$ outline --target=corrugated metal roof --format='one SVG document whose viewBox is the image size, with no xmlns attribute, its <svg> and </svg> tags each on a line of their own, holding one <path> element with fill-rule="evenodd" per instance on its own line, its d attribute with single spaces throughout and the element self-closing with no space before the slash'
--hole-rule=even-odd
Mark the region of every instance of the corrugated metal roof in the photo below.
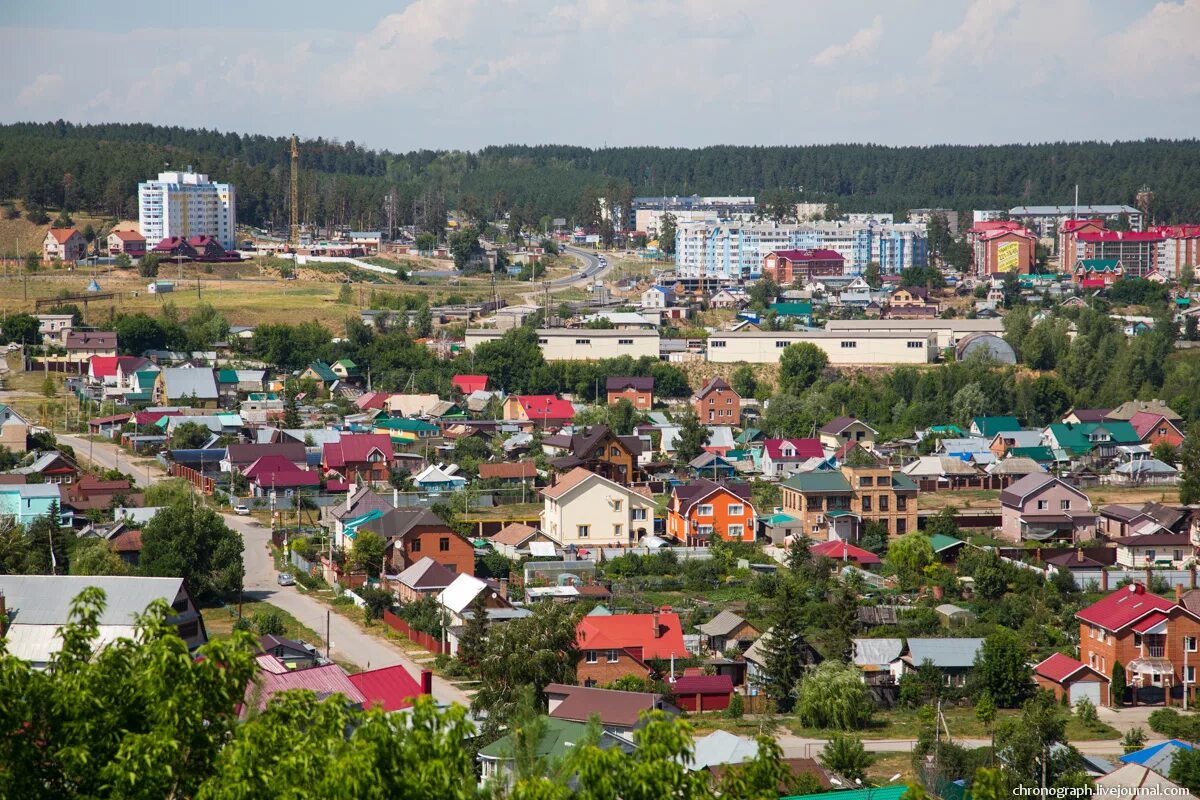
<svg viewBox="0 0 1200 800">
<path fill-rule="evenodd" d="M 854 653 L 853 661 L 858 667 L 869 666 L 880 666 L 889 664 L 900 658 L 903 651 L 903 640 L 896 638 L 882 638 L 878 639 L 853 639 Z"/>
<path fill-rule="evenodd" d="M 160 599 L 172 604 L 183 590 L 183 579 L 166 577 L 90 576 L 0 575 L 0 591 L 4 594 L 7 608 L 14 625 L 61 625 L 67 621 L 74 598 L 87 587 L 95 586 L 105 591 L 107 605 L 98 620 L 101 625 L 131 625 L 135 615 L 143 613 L 152 601 Z"/>
<path fill-rule="evenodd" d="M 913 638 L 908 640 L 909 655 L 914 665 L 919 665 L 928 659 L 938 668 L 965 668 L 973 666 L 975 657 L 983 642 L 983 638 Z"/>
</svg>

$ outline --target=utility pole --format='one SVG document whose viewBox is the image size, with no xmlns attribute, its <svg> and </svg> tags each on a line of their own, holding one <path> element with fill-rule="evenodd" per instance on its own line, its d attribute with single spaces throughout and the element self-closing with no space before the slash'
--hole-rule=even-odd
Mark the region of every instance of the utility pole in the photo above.
<svg viewBox="0 0 1200 800">
<path fill-rule="evenodd" d="M 291 161 L 290 190 L 290 198 L 291 202 L 290 215 L 289 242 L 293 249 L 297 248 L 299 244 L 298 188 L 299 168 L 299 156 L 297 139 L 294 133 L 291 138 L 291 149 L 290 153 Z"/>
</svg>

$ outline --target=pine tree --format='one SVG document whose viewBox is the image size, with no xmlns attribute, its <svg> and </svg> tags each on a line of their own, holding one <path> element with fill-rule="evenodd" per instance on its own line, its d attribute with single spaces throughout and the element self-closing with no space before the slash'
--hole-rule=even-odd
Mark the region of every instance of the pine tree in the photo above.
<svg viewBox="0 0 1200 800">
<path fill-rule="evenodd" d="M 486 644 L 488 620 L 484 599 L 485 592 L 480 592 L 470 604 L 469 609 L 472 615 L 459 639 L 459 645 L 457 655 L 459 660 L 473 668 L 477 668 L 483 658 L 486 651 Z"/>
<path fill-rule="evenodd" d="M 297 403 L 295 385 L 288 381 L 284 386 L 284 412 L 282 421 L 284 429 L 297 429 L 302 427 L 302 420 L 300 416 Z"/>
<path fill-rule="evenodd" d="M 762 686 L 770 697 L 774 699 L 780 712 L 787 712 L 791 710 L 795 702 L 794 691 L 808 663 L 808 648 L 803 635 L 804 622 L 803 609 L 806 603 L 801 583 L 790 576 L 785 578 L 776 596 L 772 627 L 764 636 L 764 673 Z"/>
</svg>

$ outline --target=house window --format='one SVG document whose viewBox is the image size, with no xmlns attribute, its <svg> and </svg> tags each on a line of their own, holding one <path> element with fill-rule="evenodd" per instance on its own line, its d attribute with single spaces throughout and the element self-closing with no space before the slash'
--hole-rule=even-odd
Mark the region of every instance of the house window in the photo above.
<svg viewBox="0 0 1200 800">
<path fill-rule="evenodd" d="M 1060 510 L 1069 510 L 1071 506 L 1071 501 L 1068 499 L 1060 500 Z"/>
<path fill-rule="evenodd" d="M 860 487 L 869 487 L 874 485 L 874 480 L 872 476 L 859 476 L 858 482 Z"/>
<path fill-rule="evenodd" d="M 878 486 L 882 487 L 885 486 L 890 486 L 892 482 L 890 475 L 884 475 L 878 477 L 876 482 Z"/>
<path fill-rule="evenodd" d="M 899 517 L 896 521 L 896 535 L 904 535 L 907 531 L 907 520 Z"/>
<path fill-rule="evenodd" d="M 862 507 L 862 511 L 867 512 L 872 511 L 872 499 L 870 495 L 864 495 L 861 499 Z"/>
<path fill-rule="evenodd" d="M 745 513 L 744 505 L 740 504 L 729 504 L 727 507 L 727 514 L 732 517 L 740 517 Z"/>
<path fill-rule="evenodd" d="M 889 511 L 889 499 L 887 495 L 882 495 L 882 493 L 879 497 L 879 509 L 881 512 L 885 512 Z"/>
<path fill-rule="evenodd" d="M 723 348 L 727 345 L 725 340 L 713 340 L 709 342 L 709 346 L 713 348 Z"/>
<path fill-rule="evenodd" d="M 618 342 L 619 345 L 633 345 L 634 341 L 633 339 L 619 339 Z"/>
<path fill-rule="evenodd" d="M 588 538 L 590 531 L 590 525 L 578 525 L 577 528 L 577 538 Z"/>
<path fill-rule="evenodd" d="M 701 525 L 697 527 L 697 534 L 701 536 L 711 536 L 713 532 L 713 525 Z"/>
<path fill-rule="evenodd" d="M 777 348 L 786 348 L 790 342 L 777 340 L 775 344 Z"/>
<path fill-rule="evenodd" d="M 646 520 L 646 508 L 633 508 L 631 511 L 631 516 L 632 520 L 637 521 L 642 521 Z"/>
<path fill-rule="evenodd" d="M 1197 637 L 1193 636 L 1184 636 L 1184 649 L 1188 652 L 1197 652 Z"/>
<path fill-rule="evenodd" d="M 1152 549 L 1146 549 L 1146 558 L 1148 562 L 1153 562 L 1156 558 L 1156 550 Z"/>
<path fill-rule="evenodd" d="M 727 397 L 726 400 L 726 404 L 728 405 L 732 405 L 733 401 L 733 397 Z"/>
<path fill-rule="evenodd" d="M 575 342 L 576 345 L 591 345 L 591 339 L 581 338 L 583 339 L 576 339 Z"/>
<path fill-rule="evenodd" d="M 623 525 L 621 524 L 613 524 L 613 532 L 614 538 L 621 538 Z"/>
<path fill-rule="evenodd" d="M 1177 562 L 1182 560 L 1182 550 L 1176 549 L 1173 553 L 1173 560 Z"/>
<path fill-rule="evenodd" d="M 1049 506 L 1048 505 L 1048 501 L 1044 500 L 1038 500 L 1036 506 L 1037 510 L 1047 510 Z"/>
<path fill-rule="evenodd" d="M 844 349 L 852 349 L 857 347 L 857 341 L 840 341 L 840 347 Z"/>
<path fill-rule="evenodd" d="M 421 541 L 419 538 L 415 538 L 410 541 L 410 552 L 420 552 L 421 548 Z"/>
<path fill-rule="evenodd" d="M 615 499 L 611 502 L 615 511 L 620 512 L 623 506 L 623 500 L 619 499 Z"/>
<path fill-rule="evenodd" d="M 697 516 L 702 517 L 709 517 L 713 516 L 713 506 L 710 504 L 699 505 L 697 509 Z"/>
<path fill-rule="evenodd" d="M 907 498 L 904 496 L 896 496 L 896 511 L 906 511 L 907 505 Z"/>
<path fill-rule="evenodd" d="M 448 552 L 450 549 L 450 537 L 441 537 L 439 540 L 439 552 Z"/>
<path fill-rule="evenodd" d="M 593 664 L 597 663 L 597 656 L 596 651 L 592 650 L 588 650 L 586 653 L 586 663 Z"/>
<path fill-rule="evenodd" d="M 906 346 L 910 349 L 918 349 L 923 348 L 925 343 L 922 341 L 919 340 L 915 341 L 908 341 Z"/>
<path fill-rule="evenodd" d="M 616 649 L 609 649 L 607 652 L 607 663 L 617 663 L 619 656 L 619 651 Z"/>
<path fill-rule="evenodd" d="M 1186 669 L 1185 682 L 1190 683 L 1196 683 L 1196 667 L 1189 665 Z"/>
<path fill-rule="evenodd" d="M 740 525 L 729 525 L 727 528 L 727 538 L 734 540 L 741 540 L 744 535 L 744 526 L 739 524 Z"/>
</svg>

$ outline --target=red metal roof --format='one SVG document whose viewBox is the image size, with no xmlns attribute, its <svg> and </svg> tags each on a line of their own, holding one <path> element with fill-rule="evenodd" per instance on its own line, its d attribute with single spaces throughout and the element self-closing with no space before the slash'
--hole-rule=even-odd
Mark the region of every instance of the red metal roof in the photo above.
<svg viewBox="0 0 1200 800">
<path fill-rule="evenodd" d="M 118 361 L 118 356 L 102 356 L 94 355 L 89 360 L 89 370 L 91 375 L 96 378 L 114 377 L 116 373 Z"/>
<path fill-rule="evenodd" d="M 146 426 L 155 424 L 164 417 L 173 416 L 180 416 L 182 412 L 176 411 L 140 411 L 134 413 L 134 421 L 137 426 Z"/>
<path fill-rule="evenodd" d="M 1156 611 L 1148 615 L 1133 625 L 1134 632 L 1139 633 L 1144 633 L 1152 629 L 1156 626 L 1168 620 L 1168 614 Z"/>
<path fill-rule="evenodd" d="M 1013 221 L 1005 220 L 995 220 L 993 221 L 983 221 L 975 223 L 967 232 L 973 234 L 980 234 L 991 231 L 1002 230 L 1015 230 L 1021 228 L 1021 224 Z"/>
<path fill-rule="evenodd" d="M 64 244 L 74 236 L 79 235 L 82 239 L 82 235 L 78 231 L 73 228 L 52 228 L 49 232 L 59 244 Z"/>
<path fill-rule="evenodd" d="M 353 434 L 341 436 L 338 442 L 325 444 L 323 448 L 323 457 L 326 468 L 334 469 L 343 467 L 350 463 L 366 462 L 370 453 L 378 448 L 388 461 L 392 460 L 392 448 L 390 436 L 386 434 Z"/>
<path fill-rule="evenodd" d="M 1153 231 L 1106 231 L 1083 232 L 1076 235 L 1077 241 L 1086 242 L 1113 242 L 1117 241 L 1154 242 L 1162 241 L 1165 237 L 1160 233 Z"/>
<path fill-rule="evenodd" d="M 258 679 L 261 684 L 261 691 L 252 683 L 247 689 L 246 697 L 248 701 L 257 700 L 257 708 L 264 709 L 273 695 L 280 692 L 296 689 L 304 689 L 314 692 L 320 699 L 339 692 L 351 703 L 365 704 L 365 697 L 337 664 L 327 664 L 277 674 L 263 671 L 259 674 Z"/>
<path fill-rule="evenodd" d="M 1081 670 L 1088 669 L 1085 664 L 1069 656 L 1057 652 L 1034 666 L 1034 673 L 1060 684 Z"/>
<path fill-rule="evenodd" d="M 726 695 L 732 693 L 734 689 L 731 676 L 726 675 L 685 675 L 677 679 L 673 685 L 674 695 L 717 694 Z"/>
<path fill-rule="evenodd" d="M 977 238 L 982 241 L 989 241 L 1006 236 L 1013 235 L 1023 238 L 1027 238 L 1031 239 L 1036 238 L 1033 233 L 1019 226 L 1015 228 L 998 229 L 986 231 L 979 234 Z"/>
<path fill-rule="evenodd" d="M 412 677 L 402 665 L 392 666 L 348 675 L 349 681 L 355 686 L 365 699 L 365 706 L 379 705 L 384 711 L 390 712 L 411 707 L 413 698 L 422 694 L 421 683 Z"/>
<path fill-rule="evenodd" d="M 680 657 L 685 657 L 687 653 L 683 640 L 681 625 L 678 615 L 673 612 L 662 611 L 657 614 L 633 614 L 583 617 L 577 626 L 577 645 L 582 650 L 640 648 L 642 659 Z"/>
<path fill-rule="evenodd" d="M 1069 233 L 1081 228 L 1088 226 L 1095 226 L 1103 229 L 1105 226 L 1103 219 L 1070 219 L 1062 222 L 1059 229 L 1059 233 Z"/>
<path fill-rule="evenodd" d="M 814 248 L 812 249 L 792 249 L 773 251 L 769 254 L 792 261 L 833 260 L 840 262 L 844 262 L 844 256 L 838 252 L 828 248 Z"/>
<path fill-rule="evenodd" d="M 115 235 L 123 241 L 138 241 L 145 242 L 145 238 L 139 233 L 135 231 L 125 230 L 115 230 L 110 233 L 110 235 Z"/>
<path fill-rule="evenodd" d="M 1143 439 L 1157 427 L 1160 421 L 1164 421 L 1172 427 L 1176 427 L 1161 414 L 1143 411 L 1138 411 L 1129 420 L 1130 425 L 1134 428 L 1139 437 Z"/>
<path fill-rule="evenodd" d="M 451 380 L 452 385 L 464 394 L 470 394 L 475 391 L 482 391 L 486 390 L 488 381 L 488 376 L 484 375 L 454 375 Z"/>
<path fill-rule="evenodd" d="M 843 561 L 849 560 L 856 561 L 859 565 L 876 564 L 881 563 L 881 559 L 872 553 L 842 540 L 835 539 L 822 542 L 811 547 L 811 554 Z"/>
<path fill-rule="evenodd" d="M 1169 612 L 1176 604 L 1149 592 L 1142 583 L 1134 583 L 1113 592 L 1104 598 L 1078 612 L 1076 616 L 1081 620 L 1104 628 L 1110 631 L 1119 631 L 1147 615 L 1156 611 Z"/>
<path fill-rule="evenodd" d="M 383 392 L 367 392 L 355 399 L 354 403 L 360 410 L 383 409 L 387 402 L 389 395 Z"/>
<path fill-rule="evenodd" d="M 793 438 L 789 439 L 764 439 L 764 448 L 767 455 L 773 460 L 777 460 L 792 458 L 803 460 L 810 458 L 823 458 L 825 454 L 819 439 L 813 438 Z M 782 449 L 785 443 L 789 444 L 795 449 L 795 454 L 791 456 L 783 456 Z"/>
<path fill-rule="evenodd" d="M 574 408 L 570 402 L 552 395 L 521 395 L 516 398 L 529 420 L 568 420 L 573 419 L 575 413 Z"/>
</svg>

